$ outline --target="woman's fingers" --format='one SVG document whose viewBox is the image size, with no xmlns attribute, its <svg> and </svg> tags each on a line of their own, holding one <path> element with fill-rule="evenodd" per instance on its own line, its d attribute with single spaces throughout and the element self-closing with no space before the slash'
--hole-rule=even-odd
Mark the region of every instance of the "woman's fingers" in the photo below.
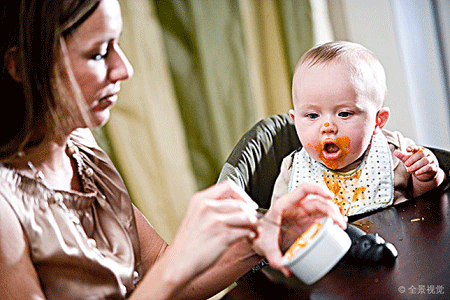
<svg viewBox="0 0 450 300">
<path fill-rule="evenodd" d="M 216 201 L 221 202 L 217 204 L 218 214 L 220 214 L 221 219 L 220 221 L 225 223 L 230 226 L 249 226 L 255 228 L 257 221 L 257 214 L 256 210 L 251 209 L 248 205 L 239 201 L 233 200 L 232 199 L 228 200 Z"/>
<path fill-rule="evenodd" d="M 346 220 L 340 213 L 338 208 L 332 201 L 333 194 L 328 189 L 316 184 L 301 184 L 296 189 L 277 200 L 271 209 L 269 210 L 268 215 L 273 221 L 281 223 L 282 215 L 296 214 L 299 218 L 313 215 L 330 216 L 341 228 L 346 228 Z"/>
<path fill-rule="evenodd" d="M 272 267 L 282 272 L 286 276 L 290 276 L 290 272 L 288 268 L 284 267 L 281 263 L 282 261 L 283 255 L 280 249 L 279 242 L 280 228 L 261 219 L 258 226 L 258 237 L 254 240 L 253 245 L 256 252 L 260 255 L 266 257 Z"/>
<path fill-rule="evenodd" d="M 340 214 L 339 209 L 331 200 L 333 195 L 329 190 L 316 184 L 302 184 L 296 189 L 278 199 L 272 206 L 264 217 L 270 219 L 270 223 L 262 221 L 258 222 L 258 231 L 259 235 L 254 244 L 255 250 L 266 257 L 272 267 L 280 271 L 286 276 L 290 276 L 291 272 L 288 268 L 282 265 L 283 255 L 281 249 L 287 247 L 292 244 L 294 236 L 288 236 L 288 233 L 281 234 L 280 227 L 273 224 L 272 223 L 287 225 L 289 230 L 298 231 L 298 236 L 307 228 L 308 224 L 312 224 L 316 220 L 329 215 L 341 228 L 346 229 L 346 219 Z"/>
<path fill-rule="evenodd" d="M 282 262 L 283 260 L 283 256 L 279 255 L 274 255 L 273 256 L 274 252 L 271 252 L 267 259 L 269 262 L 270 266 L 274 269 L 278 270 L 278 271 L 282 272 L 285 277 L 289 277 L 293 274 L 292 273 L 289 268 L 283 265 Z M 277 252 L 277 254 L 280 253 L 281 255 L 281 252 Z"/>
<path fill-rule="evenodd" d="M 283 210 L 287 208 L 291 208 L 296 206 L 301 200 L 306 198 L 306 197 L 311 195 L 315 195 L 319 198 L 328 200 L 332 200 L 332 195 L 330 191 L 317 184 L 301 184 L 295 189 L 283 197 L 283 201 L 278 201 L 274 203 L 280 203 L 280 209 Z"/>
<path fill-rule="evenodd" d="M 301 210 L 303 210 L 303 216 L 314 216 L 321 217 L 328 216 L 332 218 L 335 223 L 339 225 L 342 229 L 346 229 L 347 225 L 347 221 L 345 217 L 342 216 L 339 209 L 332 201 L 321 198 L 315 195 L 309 195 L 303 199 L 299 208 Z"/>
<path fill-rule="evenodd" d="M 303 183 L 293 190 L 290 194 L 291 201 L 297 201 L 311 195 L 314 195 L 319 196 L 325 199 L 331 200 L 333 197 L 333 195 L 329 189 L 323 186 L 317 184 L 309 183 Z"/>
<path fill-rule="evenodd" d="M 190 257 L 190 263 L 189 268 L 193 268 L 196 272 L 200 272 L 210 266 L 233 244 L 244 238 L 251 241 L 257 237 L 257 213 L 254 207 L 257 206 L 246 198 L 237 186 L 230 182 L 226 182 L 209 188 L 195 194 L 192 199 L 185 217 L 170 247 L 174 253 L 178 253 L 181 257 Z"/>
<path fill-rule="evenodd" d="M 252 239 L 256 236 L 257 213 L 256 210 L 257 206 L 244 191 L 231 181 L 225 181 L 225 182 L 215 185 L 204 191 L 201 195 L 202 198 L 207 197 L 207 199 L 211 199 L 208 203 L 208 210 L 213 214 L 213 218 L 218 222 L 215 226 L 228 226 L 228 228 L 223 230 L 228 232 L 224 233 L 229 236 L 230 242 L 245 237 Z"/>
<path fill-rule="evenodd" d="M 203 198 L 218 199 L 216 200 L 225 199 L 234 199 L 243 201 L 253 209 L 257 209 L 258 205 L 249 197 L 247 193 L 231 180 L 227 180 L 217 184 L 197 193 L 197 196 Z"/>
</svg>

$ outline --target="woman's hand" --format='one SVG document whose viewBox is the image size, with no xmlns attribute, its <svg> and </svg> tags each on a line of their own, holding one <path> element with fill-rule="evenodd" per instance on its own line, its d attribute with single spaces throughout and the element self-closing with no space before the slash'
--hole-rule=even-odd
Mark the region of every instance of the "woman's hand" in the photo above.
<svg viewBox="0 0 450 300">
<path fill-rule="evenodd" d="M 266 214 L 258 223 L 258 237 L 254 241 L 253 245 L 256 252 L 266 257 L 273 268 L 279 270 L 286 276 L 290 276 L 292 272 L 286 267 L 281 265 L 283 252 L 288 249 L 296 239 L 299 236 L 311 225 L 316 221 L 326 216 L 331 217 L 341 228 L 346 229 L 346 220 L 340 213 L 338 207 L 331 201 L 332 195 L 328 190 L 314 184 L 303 184 L 291 192 L 276 200 L 273 205 Z M 283 229 L 278 226 L 274 226 L 274 223 L 282 225 Z M 269 219 L 268 223 L 264 218 Z"/>
<path fill-rule="evenodd" d="M 256 237 L 256 232 L 257 216 L 256 210 L 257 206 L 244 191 L 231 181 L 226 181 L 195 194 L 192 198 L 188 210 L 179 230 L 173 242 L 169 247 L 167 251 L 173 253 L 173 265 L 179 274 L 182 270 L 188 275 L 192 277 L 202 272 L 215 262 L 226 249 L 239 240 L 245 238 L 252 239 Z"/>
<path fill-rule="evenodd" d="M 248 195 L 233 182 L 226 181 L 195 194 L 192 198 L 189 207 L 181 225 L 173 241 L 161 257 L 149 271 L 133 293 L 131 299 L 170 299 L 178 293 L 189 283 L 204 271 L 210 268 L 229 247 L 241 239 L 253 240 L 256 236 L 257 222 L 256 204 L 250 199 Z"/>
</svg>

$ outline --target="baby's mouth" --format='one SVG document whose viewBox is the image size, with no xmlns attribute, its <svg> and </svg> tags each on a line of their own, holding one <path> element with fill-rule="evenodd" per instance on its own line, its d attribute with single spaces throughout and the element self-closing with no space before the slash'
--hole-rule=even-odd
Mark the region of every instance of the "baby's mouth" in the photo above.
<svg viewBox="0 0 450 300">
<path fill-rule="evenodd" d="M 341 154 L 341 150 L 336 141 L 332 140 L 327 140 L 323 142 L 322 154 L 323 153 L 325 159 L 335 159 L 339 158 Z"/>
</svg>

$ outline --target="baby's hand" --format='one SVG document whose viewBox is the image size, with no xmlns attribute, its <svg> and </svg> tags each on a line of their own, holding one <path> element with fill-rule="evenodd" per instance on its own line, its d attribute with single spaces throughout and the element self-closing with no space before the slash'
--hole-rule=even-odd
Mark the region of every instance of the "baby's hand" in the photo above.
<svg viewBox="0 0 450 300">
<path fill-rule="evenodd" d="M 439 169 L 439 165 L 437 159 L 433 153 L 429 150 L 417 145 L 415 146 L 408 146 L 405 153 L 399 150 L 394 150 L 394 155 L 404 163 L 408 171 L 414 175 L 417 180 L 424 182 L 433 179 L 436 175 Z"/>
</svg>

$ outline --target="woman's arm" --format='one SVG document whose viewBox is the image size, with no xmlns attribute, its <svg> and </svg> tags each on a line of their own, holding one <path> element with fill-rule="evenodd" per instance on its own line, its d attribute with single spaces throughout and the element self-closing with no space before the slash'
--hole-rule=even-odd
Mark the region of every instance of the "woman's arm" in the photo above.
<svg viewBox="0 0 450 300">
<path fill-rule="evenodd" d="M 133 205 L 136 221 L 136 225 L 138 233 L 140 243 L 141 255 L 141 260 L 143 268 L 145 274 L 156 262 L 163 254 L 168 246 L 168 245 L 157 233 L 151 225 L 143 214 Z"/>
<path fill-rule="evenodd" d="M 39 279 L 30 257 L 29 249 L 29 245 L 18 219 L 10 206 L 4 199 L 0 197 L 0 272 L 1 276 L 0 285 L 0 291 L 1 299 L 46 299 L 41 288 Z"/>
</svg>

